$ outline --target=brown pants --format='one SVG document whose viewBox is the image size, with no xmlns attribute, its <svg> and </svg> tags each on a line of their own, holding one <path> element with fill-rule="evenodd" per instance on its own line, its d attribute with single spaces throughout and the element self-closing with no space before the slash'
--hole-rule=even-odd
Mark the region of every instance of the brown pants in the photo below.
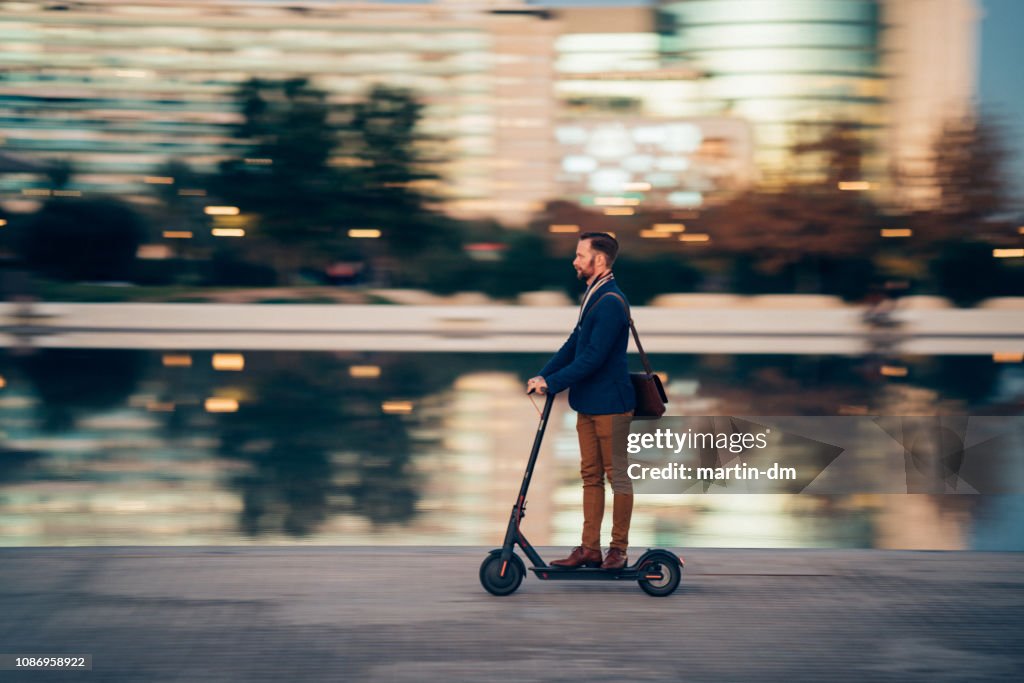
<svg viewBox="0 0 1024 683">
<path fill-rule="evenodd" d="M 626 551 L 628 544 L 628 535 L 633 505 L 633 497 L 631 483 L 625 475 L 626 442 L 631 412 L 620 414 L 590 415 L 579 413 L 577 419 L 577 427 L 581 456 L 581 475 L 583 483 L 583 504 L 584 522 L 582 536 L 582 547 L 600 551 L 600 533 L 605 504 L 605 475 L 613 488 L 613 509 L 611 547 Z"/>
</svg>

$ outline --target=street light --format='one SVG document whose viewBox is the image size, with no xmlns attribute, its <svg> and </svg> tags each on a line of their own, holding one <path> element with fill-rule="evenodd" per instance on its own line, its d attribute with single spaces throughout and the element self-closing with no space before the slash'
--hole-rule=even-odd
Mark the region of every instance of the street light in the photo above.
<svg viewBox="0 0 1024 683">
<path fill-rule="evenodd" d="M 204 213 L 211 216 L 237 216 L 240 212 L 240 208 L 233 206 L 208 206 L 204 208 Z"/>
<path fill-rule="evenodd" d="M 355 228 L 348 230 L 348 236 L 351 238 L 372 239 L 376 239 L 380 238 L 382 233 L 379 229 L 359 229 Z"/>
</svg>

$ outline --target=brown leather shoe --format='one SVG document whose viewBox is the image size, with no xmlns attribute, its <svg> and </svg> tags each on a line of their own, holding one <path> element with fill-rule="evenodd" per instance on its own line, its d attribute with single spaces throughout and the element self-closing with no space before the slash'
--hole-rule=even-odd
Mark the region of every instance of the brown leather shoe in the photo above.
<svg viewBox="0 0 1024 683">
<path fill-rule="evenodd" d="M 596 567 L 601 565 L 601 554 L 600 550 L 590 550 L 577 545 L 567 558 L 551 562 L 552 566 L 571 568 L 576 568 L 582 566 L 587 566 Z"/>
<path fill-rule="evenodd" d="M 606 555 L 604 560 L 601 565 L 601 569 L 610 570 L 618 570 L 624 568 L 627 562 L 627 555 L 623 550 L 616 548 L 610 548 Z"/>
</svg>

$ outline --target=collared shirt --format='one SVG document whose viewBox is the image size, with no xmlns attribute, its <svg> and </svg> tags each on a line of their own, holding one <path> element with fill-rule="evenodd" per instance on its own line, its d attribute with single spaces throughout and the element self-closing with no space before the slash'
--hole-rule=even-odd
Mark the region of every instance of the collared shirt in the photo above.
<svg viewBox="0 0 1024 683">
<path fill-rule="evenodd" d="M 579 325 L 582 320 L 584 312 L 593 292 L 595 291 L 609 281 L 614 279 L 613 273 L 609 272 L 597 280 L 596 280 L 589 286 L 584 295 L 581 305 L 577 324 Z"/>
</svg>

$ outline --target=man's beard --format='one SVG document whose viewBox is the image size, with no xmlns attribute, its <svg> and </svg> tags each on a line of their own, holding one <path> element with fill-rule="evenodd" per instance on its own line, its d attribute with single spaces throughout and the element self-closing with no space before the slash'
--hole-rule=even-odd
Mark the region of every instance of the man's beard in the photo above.
<svg viewBox="0 0 1024 683">
<path fill-rule="evenodd" d="M 577 270 L 577 274 L 578 280 L 585 281 L 589 279 L 593 275 L 594 271 L 594 259 L 592 258 L 590 262 L 585 269 L 581 269 Z"/>
</svg>

